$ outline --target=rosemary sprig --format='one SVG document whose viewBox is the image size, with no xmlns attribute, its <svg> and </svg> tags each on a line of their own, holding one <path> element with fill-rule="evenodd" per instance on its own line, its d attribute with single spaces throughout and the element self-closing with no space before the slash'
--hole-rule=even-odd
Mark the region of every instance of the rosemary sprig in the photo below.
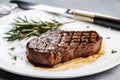
<svg viewBox="0 0 120 80">
<path fill-rule="evenodd" d="M 25 17 L 24 19 L 19 17 L 18 17 L 14 20 L 16 21 L 11 24 L 14 26 L 14 27 L 6 33 L 5 34 L 9 36 L 3 37 L 7 39 L 7 41 L 11 41 L 20 40 L 31 37 L 32 36 L 36 36 L 40 35 L 40 34 L 45 32 L 49 30 L 56 30 L 60 28 L 60 26 L 71 22 L 67 22 L 63 23 L 59 22 L 56 20 L 52 19 L 51 22 L 45 21 L 43 21 L 39 20 L 41 21 L 29 20 Z"/>
</svg>

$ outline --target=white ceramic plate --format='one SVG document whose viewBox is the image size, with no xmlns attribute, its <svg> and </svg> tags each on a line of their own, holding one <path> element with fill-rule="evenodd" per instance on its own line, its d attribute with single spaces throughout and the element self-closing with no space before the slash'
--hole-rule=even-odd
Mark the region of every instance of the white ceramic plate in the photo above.
<svg viewBox="0 0 120 80">
<path fill-rule="evenodd" d="M 14 20 L 14 18 L 18 16 L 22 17 L 27 16 L 27 18 L 32 19 L 33 19 L 37 20 L 38 18 L 42 20 L 49 21 L 51 20 L 49 19 L 55 17 L 55 16 L 45 12 L 36 10 L 29 10 L 31 11 L 26 11 L 13 14 L 6 16 L 0 19 L 0 56 L 0 68 L 2 69 L 13 73 L 22 75 L 27 76 L 42 78 L 67 78 L 80 77 L 89 75 L 98 73 L 109 69 L 119 64 L 120 62 L 120 46 L 119 42 L 120 38 L 120 32 L 108 29 L 101 26 L 99 26 L 92 24 L 87 23 L 80 21 L 74 23 L 68 24 L 63 26 L 62 29 L 67 30 L 95 30 L 102 36 L 104 41 L 106 45 L 106 54 L 101 57 L 95 62 L 91 64 L 86 65 L 82 67 L 74 69 L 59 71 L 49 71 L 37 69 L 33 67 L 32 66 L 26 59 L 25 50 L 25 46 L 28 40 L 19 41 L 11 42 L 7 42 L 3 37 L 7 35 L 3 34 L 8 31 L 12 26 L 10 25 Z M 56 19 L 62 22 L 65 22 L 72 21 L 74 20 L 62 17 L 60 18 L 56 17 Z M 16 60 L 16 61 L 10 58 L 12 57 L 8 54 L 11 53 L 12 55 L 16 55 L 20 57 Z M 111 52 L 112 48 L 113 50 L 117 50 L 119 52 L 112 54 Z M 15 50 L 13 51 L 7 50 L 12 47 L 15 47 Z M 106 39 L 106 37 L 111 37 L 111 39 Z M 91 28 L 86 28 L 86 26 L 88 26 Z M 23 60 L 20 58 L 23 57 Z"/>
</svg>

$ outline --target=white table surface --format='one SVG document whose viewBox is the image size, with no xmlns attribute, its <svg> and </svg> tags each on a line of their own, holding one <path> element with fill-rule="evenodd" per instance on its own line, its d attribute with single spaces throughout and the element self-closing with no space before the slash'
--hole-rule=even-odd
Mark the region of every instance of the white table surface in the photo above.
<svg viewBox="0 0 120 80">
<path fill-rule="evenodd" d="M 79 9 L 88 11 L 95 12 L 103 14 L 112 16 L 120 18 L 120 0 L 36 0 L 34 1 L 39 2 L 41 4 L 45 4 L 55 6 L 66 8 L 68 8 Z M 119 80 L 120 78 L 120 65 L 117 66 L 107 71 L 93 75 L 79 78 L 67 79 L 63 79 L 66 80 Z M 18 75 L 14 74 L 1 70 L 0 71 L 0 80 L 47 80 L 45 79 L 40 79 L 28 77 Z M 7 3 L 10 1 L 8 0 L 0 0 L 0 3 Z M 28 1 L 33 2 L 34 0 L 25 0 Z M 19 9 L 18 9 L 18 11 L 23 11 Z"/>
</svg>

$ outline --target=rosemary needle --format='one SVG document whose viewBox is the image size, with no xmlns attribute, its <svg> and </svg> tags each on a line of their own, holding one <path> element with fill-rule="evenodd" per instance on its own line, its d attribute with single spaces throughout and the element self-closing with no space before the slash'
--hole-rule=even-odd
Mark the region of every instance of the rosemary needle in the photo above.
<svg viewBox="0 0 120 80">
<path fill-rule="evenodd" d="M 51 22 L 45 21 L 43 21 L 39 20 L 41 21 L 29 20 L 25 17 L 24 19 L 19 17 L 18 17 L 14 20 L 16 21 L 12 23 L 13 27 L 13 28 L 4 34 L 8 35 L 5 37 L 3 37 L 7 39 L 7 41 L 11 41 L 20 40 L 31 37 L 32 36 L 38 36 L 43 33 L 49 30 L 51 30 L 51 31 L 59 29 L 60 27 L 61 26 L 65 24 L 71 23 L 72 22 L 67 22 L 63 23 L 56 21 L 58 20 L 52 19 Z"/>
</svg>

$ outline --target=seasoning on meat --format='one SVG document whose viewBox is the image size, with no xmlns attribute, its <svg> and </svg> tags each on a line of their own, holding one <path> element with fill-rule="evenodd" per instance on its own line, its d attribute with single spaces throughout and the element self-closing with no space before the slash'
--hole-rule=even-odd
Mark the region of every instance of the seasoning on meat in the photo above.
<svg viewBox="0 0 120 80">
<path fill-rule="evenodd" d="M 87 57 L 97 53 L 100 50 L 102 41 L 102 37 L 100 36 L 99 35 L 96 31 L 69 31 L 57 30 L 59 31 L 47 32 L 45 33 L 40 36 L 29 41 L 26 46 L 26 52 L 28 60 L 32 63 L 40 65 L 49 66 L 49 67 L 54 66 L 57 64 L 65 62 L 76 58 L 83 57 Z"/>
</svg>

